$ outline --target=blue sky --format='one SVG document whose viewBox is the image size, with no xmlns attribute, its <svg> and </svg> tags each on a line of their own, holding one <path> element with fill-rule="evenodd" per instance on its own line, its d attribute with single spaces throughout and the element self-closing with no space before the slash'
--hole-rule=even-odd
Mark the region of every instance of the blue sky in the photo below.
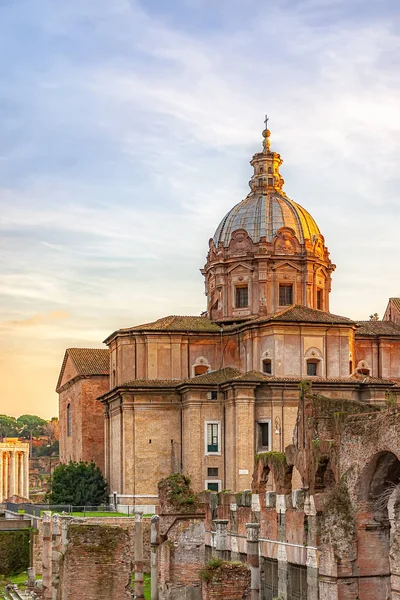
<svg viewBox="0 0 400 600">
<path fill-rule="evenodd" d="M 0 357 L 0 413 L 36 412 L 48 417 L 57 412 L 55 385 L 65 346 L 98 346 L 112 330 L 171 314 L 198 314 L 206 307 L 199 267 L 203 267 L 209 240 L 223 215 L 247 194 L 251 155 L 260 149 L 264 113 L 271 115 L 272 147 L 282 154 L 286 193 L 309 210 L 318 223 L 337 266 L 331 298 L 331 312 L 364 319 L 376 311 L 382 316 L 389 296 L 400 296 L 399 252 L 400 190 L 400 6 L 397 0 L 285 0 L 270 2 L 227 0 L 146 1 L 111 0 L 0 0 L 0 253 L 1 350 Z"/>
</svg>

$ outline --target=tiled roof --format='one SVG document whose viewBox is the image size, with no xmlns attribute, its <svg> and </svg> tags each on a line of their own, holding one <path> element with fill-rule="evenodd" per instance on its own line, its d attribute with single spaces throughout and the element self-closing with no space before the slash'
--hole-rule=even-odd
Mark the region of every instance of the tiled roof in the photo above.
<svg viewBox="0 0 400 600">
<path fill-rule="evenodd" d="M 396 309 L 400 312 L 400 298 L 393 297 L 395 298 L 389 298 L 389 302 L 394 305 Z"/>
<path fill-rule="evenodd" d="M 303 306 L 297 305 L 293 305 L 284 310 L 277 313 L 271 317 L 271 321 L 298 322 L 305 322 L 333 324 L 352 324 L 355 322 L 348 318 Z"/>
<path fill-rule="evenodd" d="M 232 367 L 227 367 L 222 369 L 213 371 L 188 379 L 183 382 L 185 384 L 195 385 L 218 384 L 231 380 L 242 374 L 240 370 L 236 368 Z"/>
<path fill-rule="evenodd" d="M 106 349 L 80 348 L 70 348 L 65 351 L 65 353 L 56 388 L 56 392 L 60 388 L 64 373 L 64 370 L 69 357 L 74 366 L 78 376 L 101 375 L 109 375 L 109 351 Z"/>
<path fill-rule="evenodd" d="M 374 336 L 381 335 L 396 336 L 400 336 L 400 326 L 390 321 L 360 321 L 358 329 L 356 331 L 356 336 Z"/>
<path fill-rule="evenodd" d="M 132 380 L 124 383 L 121 387 L 126 387 L 147 388 L 174 388 L 183 381 L 179 380 L 168 380 L 146 379 L 135 379 L 137 380 Z"/>
<path fill-rule="evenodd" d="M 151 323 L 136 326 L 132 328 L 120 331 L 140 330 L 169 331 L 182 331 L 215 332 L 220 332 L 221 327 L 206 317 L 198 316 L 179 316 L 173 315 L 171 316 L 163 317 Z"/>
<path fill-rule="evenodd" d="M 79 375 L 96 375 L 109 374 L 109 351 L 106 349 L 80 348 L 70 348 L 65 351 L 71 359 Z"/>
</svg>

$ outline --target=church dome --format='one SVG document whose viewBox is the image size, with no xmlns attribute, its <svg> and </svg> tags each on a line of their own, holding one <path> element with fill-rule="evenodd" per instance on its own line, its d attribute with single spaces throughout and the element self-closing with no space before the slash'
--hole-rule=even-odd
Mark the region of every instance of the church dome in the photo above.
<svg viewBox="0 0 400 600">
<path fill-rule="evenodd" d="M 313 242 L 313 237 L 321 235 L 319 229 L 313 218 L 305 209 L 282 193 L 274 192 L 259 195 L 252 193 L 245 199 L 230 210 L 220 223 L 214 235 L 213 239 L 216 246 L 222 243 L 225 247 L 229 245 L 233 232 L 238 229 L 245 229 L 254 243 L 258 243 L 262 236 L 266 237 L 267 242 L 271 243 L 277 234 L 278 230 L 283 227 L 290 227 L 301 244 L 307 239 Z"/>
<path fill-rule="evenodd" d="M 279 154 L 270 150 L 270 132 L 267 127 L 267 117 L 266 126 L 263 132 L 263 150 L 255 154 L 250 162 L 254 170 L 253 175 L 249 183 L 251 191 L 245 199 L 230 210 L 220 223 L 214 235 L 213 240 L 215 245 L 229 246 L 234 230 L 244 229 L 255 243 L 259 242 L 261 237 L 265 237 L 267 242 L 271 244 L 280 229 L 284 227 L 292 229 L 299 243 L 303 244 L 307 239 L 313 244 L 315 240 L 320 234 L 318 227 L 311 215 L 302 207 L 290 199 L 282 190 L 284 181 L 278 169 L 283 162 Z"/>
</svg>

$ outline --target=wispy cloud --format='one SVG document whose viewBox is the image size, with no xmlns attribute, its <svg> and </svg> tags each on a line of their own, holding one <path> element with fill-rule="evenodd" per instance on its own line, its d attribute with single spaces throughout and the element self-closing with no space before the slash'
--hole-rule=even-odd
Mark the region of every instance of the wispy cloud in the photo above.
<svg viewBox="0 0 400 600">
<path fill-rule="evenodd" d="M 7 321 L 0 323 L 0 327 L 20 327 L 24 328 L 29 327 L 45 324 L 49 324 L 70 318 L 69 317 L 69 313 L 65 311 L 54 311 L 47 314 L 36 314 L 30 317 L 23 319 L 19 320 Z"/>
<path fill-rule="evenodd" d="M 46 402 L 54 403 L 53 386 L 65 345 L 98 345 L 111 330 L 170 313 L 199 313 L 204 309 L 203 282 L 198 270 L 204 262 L 208 240 L 225 212 L 247 194 L 251 155 L 260 148 L 263 115 L 270 112 L 273 147 L 282 154 L 286 192 L 314 214 L 338 267 L 333 280 L 332 310 L 353 317 L 366 317 L 376 310 L 382 314 L 388 296 L 399 293 L 397 258 L 400 249 L 397 228 L 399 218 L 400 102 L 400 13 L 397 0 L 366 3 L 359 0 L 282 0 L 266 8 L 257 1 L 221 0 L 179 0 L 175 3 L 95 0 L 78 2 L 39 0 L 35 3 L 3 2 L 0 7 L 0 126 L 2 133 L 0 141 L 0 294 L 3 343 L 10 346 L 10 356 L 0 361 L 2 372 L 17 372 L 21 363 L 33 387 L 47 385 Z M 45 380 L 36 374 L 39 362 L 38 355 L 49 367 Z M 68 313 L 70 318 L 53 318 L 54 313 Z M 38 327 L 47 332 L 38 339 Z"/>
</svg>

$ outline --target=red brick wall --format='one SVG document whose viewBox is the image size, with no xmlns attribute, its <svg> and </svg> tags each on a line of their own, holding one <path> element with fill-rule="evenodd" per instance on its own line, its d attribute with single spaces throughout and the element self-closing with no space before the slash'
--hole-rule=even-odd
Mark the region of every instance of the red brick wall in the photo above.
<svg viewBox="0 0 400 600">
<path fill-rule="evenodd" d="M 211 579 L 208 581 L 203 581 L 202 586 L 202 600 L 242 600 L 250 598 L 250 582 L 251 578 L 250 569 L 245 565 L 240 565 L 236 563 L 226 563 L 212 572 L 210 569 Z"/>
<path fill-rule="evenodd" d="M 71 524 L 68 529 L 68 545 L 62 560 L 60 572 L 60 600 L 131 600 L 132 596 L 129 587 L 132 568 L 131 561 L 129 536 L 122 528 L 102 525 L 91 525 Z"/>
<path fill-rule="evenodd" d="M 104 411 L 103 406 L 96 398 L 108 391 L 109 383 L 108 375 L 94 376 L 78 380 L 65 388 L 59 396 L 60 444 L 60 462 L 79 461 L 94 461 L 104 474 Z M 71 404 L 72 416 L 72 427 L 71 436 L 67 435 L 67 405 Z"/>
<path fill-rule="evenodd" d="M 107 392 L 109 388 L 109 376 L 97 376 L 83 380 L 82 385 L 82 396 L 81 400 L 82 406 L 82 460 L 89 462 L 94 461 L 104 474 L 105 470 L 104 443 L 104 409 L 103 404 L 96 399 Z"/>
</svg>

